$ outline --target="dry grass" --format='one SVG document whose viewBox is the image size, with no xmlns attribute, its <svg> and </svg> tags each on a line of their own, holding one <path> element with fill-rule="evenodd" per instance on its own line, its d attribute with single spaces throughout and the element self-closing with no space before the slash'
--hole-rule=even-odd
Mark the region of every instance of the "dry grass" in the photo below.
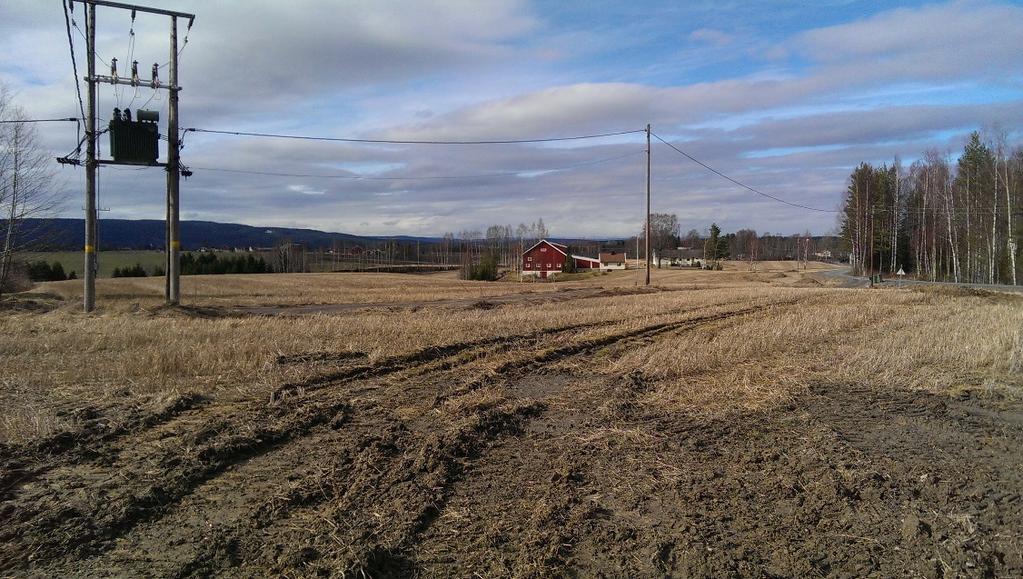
<svg viewBox="0 0 1023 579">
<path fill-rule="evenodd" d="M 760 272 L 747 272 L 743 263 L 722 271 L 653 271 L 655 285 L 679 291 L 632 295 L 611 295 L 483 310 L 470 307 L 437 307 L 365 310 L 301 317 L 201 317 L 159 307 L 162 279 L 99 280 L 100 312 L 89 316 L 78 312 L 78 282 L 45 283 L 37 290 L 69 300 L 52 311 L 0 310 L 0 403 L 5 409 L 0 426 L 0 440 L 33 438 L 69 426 L 58 411 L 85 405 L 127 404 L 181 392 L 199 392 L 221 398 L 263 397 L 283 383 L 302 380 L 351 362 L 280 363 L 282 355 L 364 353 L 361 364 L 442 345 L 534 333 L 582 324 L 597 324 L 530 343 L 530 350 L 502 352 L 479 362 L 476 373 L 494 372 L 510 360 L 657 324 L 776 302 L 800 302 L 658 336 L 647 343 L 601 349 L 585 364 L 577 358 L 562 362 L 570 371 L 624 374 L 638 370 L 657 386 L 642 396 L 642 402 L 698 413 L 762 409 L 793 397 L 810 382 L 825 380 L 943 389 L 979 384 L 1010 383 L 1023 366 L 1023 309 L 1019 300 L 932 292 L 847 290 L 799 287 L 807 277 L 788 264 L 762 264 Z M 189 304 L 214 306 L 332 303 L 405 303 L 461 298 L 475 299 L 518 292 L 558 292 L 570 287 L 629 287 L 637 283 L 637 272 L 623 272 L 576 282 L 553 284 L 490 284 L 460 281 L 449 275 L 341 274 L 185 277 L 183 294 Z M 497 395 L 484 390 L 474 396 Z"/>
<path fill-rule="evenodd" d="M 499 284 L 458 280 L 454 272 L 438 274 L 384 274 L 322 273 L 294 274 L 182 276 L 181 302 L 196 306 L 231 307 L 235 306 L 376 303 L 426 301 L 455 298 L 482 298 L 522 291 L 526 285 L 529 291 L 557 291 L 555 284 Z M 164 278 L 97 279 L 97 303 L 106 310 L 122 310 L 140 307 L 150 309 L 163 304 Z M 52 293 L 72 302 L 81 300 L 82 286 L 80 281 L 41 283 L 38 291 Z"/>
<path fill-rule="evenodd" d="M 643 270 L 613 272 L 572 281 L 553 283 L 520 282 L 511 274 L 504 283 L 459 281 L 455 272 L 416 275 L 400 274 L 317 273 L 278 275 L 219 275 L 182 277 L 182 302 L 195 306 L 232 307 L 237 306 L 417 302 L 456 298 L 476 299 L 522 292 L 546 293 L 581 287 L 631 287 L 643 284 Z M 743 262 L 727 262 L 724 271 L 714 272 L 695 269 L 652 269 L 652 284 L 666 286 L 689 285 L 693 287 L 741 287 L 756 284 L 783 286 L 795 284 L 810 274 L 834 268 L 825 264 L 810 264 L 808 271 L 799 270 L 793 262 L 766 262 L 759 264 L 759 271 L 751 273 Z M 97 279 L 97 301 L 102 309 L 116 311 L 159 307 L 163 302 L 164 278 Z M 81 301 L 82 285 L 80 281 L 40 283 L 35 291 L 55 295 L 69 302 Z"/>
<path fill-rule="evenodd" d="M 937 392 L 980 387 L 1004 386 L 1014 393 L 1023 385 L 1018 370 L 1023 330 L 1023 298 L 947 295 L 910 291 L 820 290 L 793 307 L 781 307 L 667 339 L 609 361 L 603 370 L 616 375 L 639 370 L 658 384 L 645 403 L 666 406 L 696 414 L 759 410 L 790 400 L 815 383 L 840 383 L 923 389 Z"/>
</svg>

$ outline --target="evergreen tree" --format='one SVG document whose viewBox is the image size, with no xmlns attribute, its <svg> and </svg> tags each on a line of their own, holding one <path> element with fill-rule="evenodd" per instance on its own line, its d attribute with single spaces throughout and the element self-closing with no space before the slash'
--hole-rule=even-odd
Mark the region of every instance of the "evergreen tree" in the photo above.
<svg viewBox="0 0 1023 579">
<path fill-rule="evenodd" d="M 719 256 L 721 238 L 720 237 L 721 229 L 714 223 L 710 226 L 709 235 L 706 244 L 705 259 L 712 261 L 716 261 Z"/>
<path fill-rule="evenodd" d="M 50 281 L 61 281 L 67 279 L 63 267 L 61 263 L 56 261 L 51 264 L 50 270 Z"/>
</svg>

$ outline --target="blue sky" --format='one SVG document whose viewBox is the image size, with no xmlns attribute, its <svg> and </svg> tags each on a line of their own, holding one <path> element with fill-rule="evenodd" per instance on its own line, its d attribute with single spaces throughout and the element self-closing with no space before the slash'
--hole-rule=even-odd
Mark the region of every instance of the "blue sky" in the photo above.
<svg viewBox="0 0 1023 579">
<path fill-rule="evenodd" d="M 926 149 L 957 152 L 970 130 L 1004 131 L 1015 144 L 1023 127 L 1022 6 L 1017 2 L 776 2 L 447 1 L 297 2 L 174 2 L 175 8 L 198 14 L 181 59 L 182 127 L 372 138 L 476 140 L 546 137 L 638 129 L 651 122 L 654 131 L 702 160 L 764 192 L 815 207 L 836 209 L 850 170 L 861 161 L 910 163 Z M 377 146 L 255 139 L 188 133 L 182 160 L 196 171 L 183 185 L 183 218 L 313 228 L 354 233 L 429 235 L 544 219 L 555 235 L 600 237 L 634 235 L 643 217 L 644 156 L 641 136 L 550 145 L 436 146 Z M 836 226 L 833 214 L 805 211 L 753 196 L 656 143 L 653 150 L 653 209 L 677 214 L 684 228 L 704 229 L 714 220 L 727 231 L 747 227 L 773 232 L 827 232 Z M 7 0 L 0 8 L 0 80 L 31 117 L 71 116 L 77 109 L 62 12 L 59 1 Z M 159 171 L 110 168 L 100 175 L 102 217 L 162 218 L 164 178 Z M 167 59 L 166 20 L 139 14 L 134 55 L 143 70 Z M 128 62 L 128 13 L 99 9 L 98 55 Z M 104 120 L 115 105 L 167 109 L 164 95 L 100 87 L 98 112 Z M 55 168 L 58 187 L 66 193 L 64 216 L 81 215 L 82 170 Z M 41 125 L 40 140 L 57 155 L 74 148 L 74 128 Z M 334 177 L 253 175 L 216 169 Z M 82 68 L 85 44 L 75 32 L 76 50 Z"/>
</svg>

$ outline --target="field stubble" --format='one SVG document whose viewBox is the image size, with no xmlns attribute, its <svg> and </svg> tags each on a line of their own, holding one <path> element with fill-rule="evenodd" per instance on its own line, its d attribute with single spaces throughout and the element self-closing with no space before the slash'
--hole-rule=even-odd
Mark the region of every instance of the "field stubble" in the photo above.
<svg viewBox="0 0 1023 579">
<path fill-rule="evenodd" d="M 942 291 L 829 290 L 816 277 L 778 269 L 766 272 L 655 272 L 656 293 L 629 293 L 632 278 L 609 276 L 566 285 L 468 284 L 444 277 L 364 275 L 273 280 L 306 293 L 284 299 L 258 283 L 247 289 L 242 278 L 200 281 L 216 286 L 194 311 L 145 307 L 127 285 L 103 288 L 112 304 L 97 316 L 80 315 L 69 305 L 0 315 L 4 413 L 0 512 L 10 521 L 0 556 L 0 571 L 94 569 L 174 575 L 345 572 L 446 575 L 455 570 L 521 576 L 603 569 L 616 574 L 744 575 L 1004 573 L 1023 569 L 1020 550 L 1017 451 L 1023 306 L 1012 296 Z M 300 317 L 224 315 L 232 292 L 242 304 L 316 303 L 330 291 L 349 303 L 386 302 L 388 306 Z M 478 301 L 517 291 L 531 298 L 483 308 Z M 605 284 L 607 292 L 573 292 L 587 284 Z M 72 296 L 72 288 L 53 283 L 45 291 Z"/>
</svg>

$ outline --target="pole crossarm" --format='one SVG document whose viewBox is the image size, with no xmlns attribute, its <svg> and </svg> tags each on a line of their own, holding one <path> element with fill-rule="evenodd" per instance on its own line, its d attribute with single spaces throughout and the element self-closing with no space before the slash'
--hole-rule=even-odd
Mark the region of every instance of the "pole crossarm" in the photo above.
<svg viewBox="0 0 1023 579">
<path fill-rule="evenodd" d="M 119 161 L 104 159 L 98 159 L 95 161 L 97 165 L 114 165 L 121 166 L 144 167 L 168 167 L 168 163 L 155 162 L 151 163 L 140 163 Z"/>
<path fill-rule="evenodd" d="M 77 2 L 88 5 L 101 6 L 131 10 L 148 13 L 177 17 L 188 18 L 190 25 L 196 16 L 193 14 L 151 7 L 137 5 L 107 0 L 71 0 Z"/>
<path fill-rule="evenodd" d="M 134 80 L 130 78 L 109 76 L 110 75 L 98 75 L 91 77 L 85 77 L 86 81 L 132 86 L 135 87 L 147 87 L 155 89 L 164 89 L 174 91 L 178 91 L 182 90 L 180 86 L 174 86 L 150 79 L 148 80 L 144 79 Z"/>
</svg>

